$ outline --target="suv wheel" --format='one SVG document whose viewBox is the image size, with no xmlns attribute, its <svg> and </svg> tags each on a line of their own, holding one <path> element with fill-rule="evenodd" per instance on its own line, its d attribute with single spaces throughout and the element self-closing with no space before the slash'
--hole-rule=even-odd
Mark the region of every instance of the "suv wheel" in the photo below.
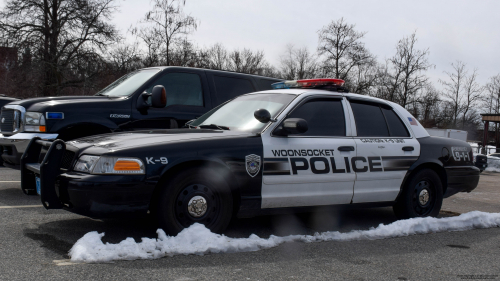
<svg viewBox="0 0 500 281">
<path fill-rule="evenodd" d="M 438 215 L 442 205 L 443 197 L 443 190 L 441 181 L 438 175 L 432 169 L 424 169 L 419 171 L 411 177 L 405 186 L 403 192 L 398 200 L 397 204 L 392 208 L 399 219 L 405 219 L 419 217 L 425 217 L 430 216 L 435 217 Z"/>
<path fill-rule="evenodd" d="M 231 192 L 226 182 L 215 173 L 207 169 L 195 169 L 193 168 L 179 173 L 166 183 L 160 195 L 156 211 L 159 226 L 167 233 L 171 235 L 175 235 L 185 228 L 195 223 L 199 223 L 203 224 L 213 232 L 219 233 L 225 229 L 231 220 L 233 205 Z"/>
</svg>

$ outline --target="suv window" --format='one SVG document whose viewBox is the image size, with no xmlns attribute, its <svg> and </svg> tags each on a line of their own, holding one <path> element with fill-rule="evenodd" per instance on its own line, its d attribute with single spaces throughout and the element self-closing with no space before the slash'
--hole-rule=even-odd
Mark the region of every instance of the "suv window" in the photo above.
<svg viewBox="0 0 500 281">
<path fill-rule="evenodd" d="M 218 76 L 214 75 L 213 77 L 217 94 L 217 100 L 220 104 L 235 97 L 244 94 L 250 93 L 256 91 L 251 81 L 247 79 L 222 76 Z"/>
<path fill-rule="evenodd" d="M 341 101 L 332 99 L 315 99 L 302 104 L 289 115 L 288 118 L 301 118 L 307 121 L 308 125 L 308 131 L 303 134 L 298 134 L 297 136 L 346 136 L 345 121 L 345 117 Z"/>
<path fill-rule="evenodd" d="M 157 85 L 162 85 L 165 87 L 167 95 L 167 106 L 172 105 L 180 105 L 203 106 L 203 96 L 201 80 L 199 75 L 190 73 L 167 73 L 156 80 L 147 91 L 151 93 L 153 87 Z"/>
<path fill-rule="evenodd" d="M 392 109 L 384 108 L 386 107 L 381 107 L 389 128 L 389 132 L 391 137 L 409 137 L 409 133 L 405 125 Z"/>
<path fill-rule="evenodd" d="M 389 136 L 389 133 L 385 118 L 379 105 L 355 101 L 350 102 L 352 108 L 355 120 L 357 132 L 357 136 L 369 137 L 385 137 Z"/>
</svg>

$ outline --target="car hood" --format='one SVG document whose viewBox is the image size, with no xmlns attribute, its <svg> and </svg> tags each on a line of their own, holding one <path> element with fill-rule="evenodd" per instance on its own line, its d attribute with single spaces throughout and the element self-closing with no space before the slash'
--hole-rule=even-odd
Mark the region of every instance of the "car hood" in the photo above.
<svg viewBox="0 0 500 281">
<path fill-rule="evenodd" d="M 64 96 L 62 97 L 48 97 L 34 98 L 14 101 L 9 103 L 9 105 L 19 105 L 24 107 L 28 111 L 42 111 L 48 107 L 51 107 L 64 104 L 71 104 L 76 103 L 80 104 L 85 103 L 101 103 L 104 101 L 121 99 L 123 98 L 111 98 L 104 96 Z"/>
<path fill-rule="evenodd" d="M 143 147 L 151 145 L 166 144 L 178 142 L 183 142 L 219 138 L 236 137 L 240 137 L 244 135 L 256 135 L 249 132 L 213 130 L 209 129 L 171 129 L 167 130 L 155 130 L 115 133 L 107 134 L 87 137 L 67 142 L 68 145 L 78 148 L 80 150 L 86 150 L 90 148 L 95 148 L 94 151 L 104 153 L 108 151 L 116 151 L 130 148 Z"/>
</svg>

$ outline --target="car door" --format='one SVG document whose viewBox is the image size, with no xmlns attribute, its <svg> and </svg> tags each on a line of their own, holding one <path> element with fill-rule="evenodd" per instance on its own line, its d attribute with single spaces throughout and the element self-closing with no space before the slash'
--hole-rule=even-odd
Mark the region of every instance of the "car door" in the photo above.
<svg viewBox="0 0 500 281">
<path fill-rule="evenodd" d="M 263 134 L 264 158 L 264 163 L 262 193 L 262 208 L 273 208 L 341 204 L 348 204 L 352 199 L 355 174 L 350 170 L 349 159 L 355 156 L 355 143 L 351 136 L 350 120 L 345 118 L 346 108 L 341 96 L 337 98 L 323 97 L 311 97 L 303 101 L 290 112 L 286 118 L 302 118 L 308 122 L 308 131 L 302 134 L 284 136 L 277 136 L 267 131 Z M 279 124 L 275 129 L 279 129 Z"/>
<path fill-rule="evenodd" d="M 352 168 L 356 173 L 356 178 L 354 189 L 353 203 L 394 201 L 399 193 L 401 185 L 409 168 L 417 159 L 420 153 L 420 143 L 411 136 L 408 126 L 389 105 L 365 100 L 355 100 L 351 99 L 350 103 L 356 128 L 356 135 L 355 139 L 357 150 L 356 157 L 352 162 Z"/>
<path fill-rule="evenodd" d="M 167 103 L 165 108 L 155 108 L 151 107 L 145 112 L 140 112 L 134 107 L 132 111 L 133 122 L 130 126 L 136 129 L 164 128 L 164 129 L 181 127 L 188 121 L 196 118 L 202 115 L 212 108 L 212 104 L 209 97 L 209 92 L 204 71 L 200 70 L 190 69 L 181 70 L 175 69 L 166 69 L 161 75 L 148 85 L 145 91 L 151 93 L 153 87 L 157 85 L 161 85 L 165 87 L 167 95 Z"/>
</svg>

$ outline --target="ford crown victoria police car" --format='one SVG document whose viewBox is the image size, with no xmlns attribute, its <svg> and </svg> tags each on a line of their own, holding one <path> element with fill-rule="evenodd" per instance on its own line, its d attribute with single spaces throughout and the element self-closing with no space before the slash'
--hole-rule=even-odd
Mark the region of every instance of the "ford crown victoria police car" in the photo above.
<svg viewBox="0 0 500 281">
<path fill-rule="evenodd" d="M 187 129 L 141 131 L 94 136 L 68 142 L 32 140 L 22 159 L 22 188 L 27 193 L 38 192 L 46 209 L 63 208 L 72 212 L 96 218 L 151 213 L 156 216 L 161 227 L 172 235 L 195 222 L 203 223 L 213 231 L 222 231 L 228 224 L 232 216 L 253 216 L 274 210 L 327 205 L 355 205 L 392 206 L 399 218 L 435 216 L 439 213 L 443 198 L 461 192 L 473 190 L 478 185 L 479 169 L 472 163 L 472 152 L 468 143 L 456 140 L 431 137 L 410 113 L 397 104 L 380 99 L 348 93 L 341 87 L 342 81 L 333 78 L 282 82 L 274 85 L 275 90 L 257 92 L 240 96 L 215 108 L 191 123 Z"/>
</svg>

